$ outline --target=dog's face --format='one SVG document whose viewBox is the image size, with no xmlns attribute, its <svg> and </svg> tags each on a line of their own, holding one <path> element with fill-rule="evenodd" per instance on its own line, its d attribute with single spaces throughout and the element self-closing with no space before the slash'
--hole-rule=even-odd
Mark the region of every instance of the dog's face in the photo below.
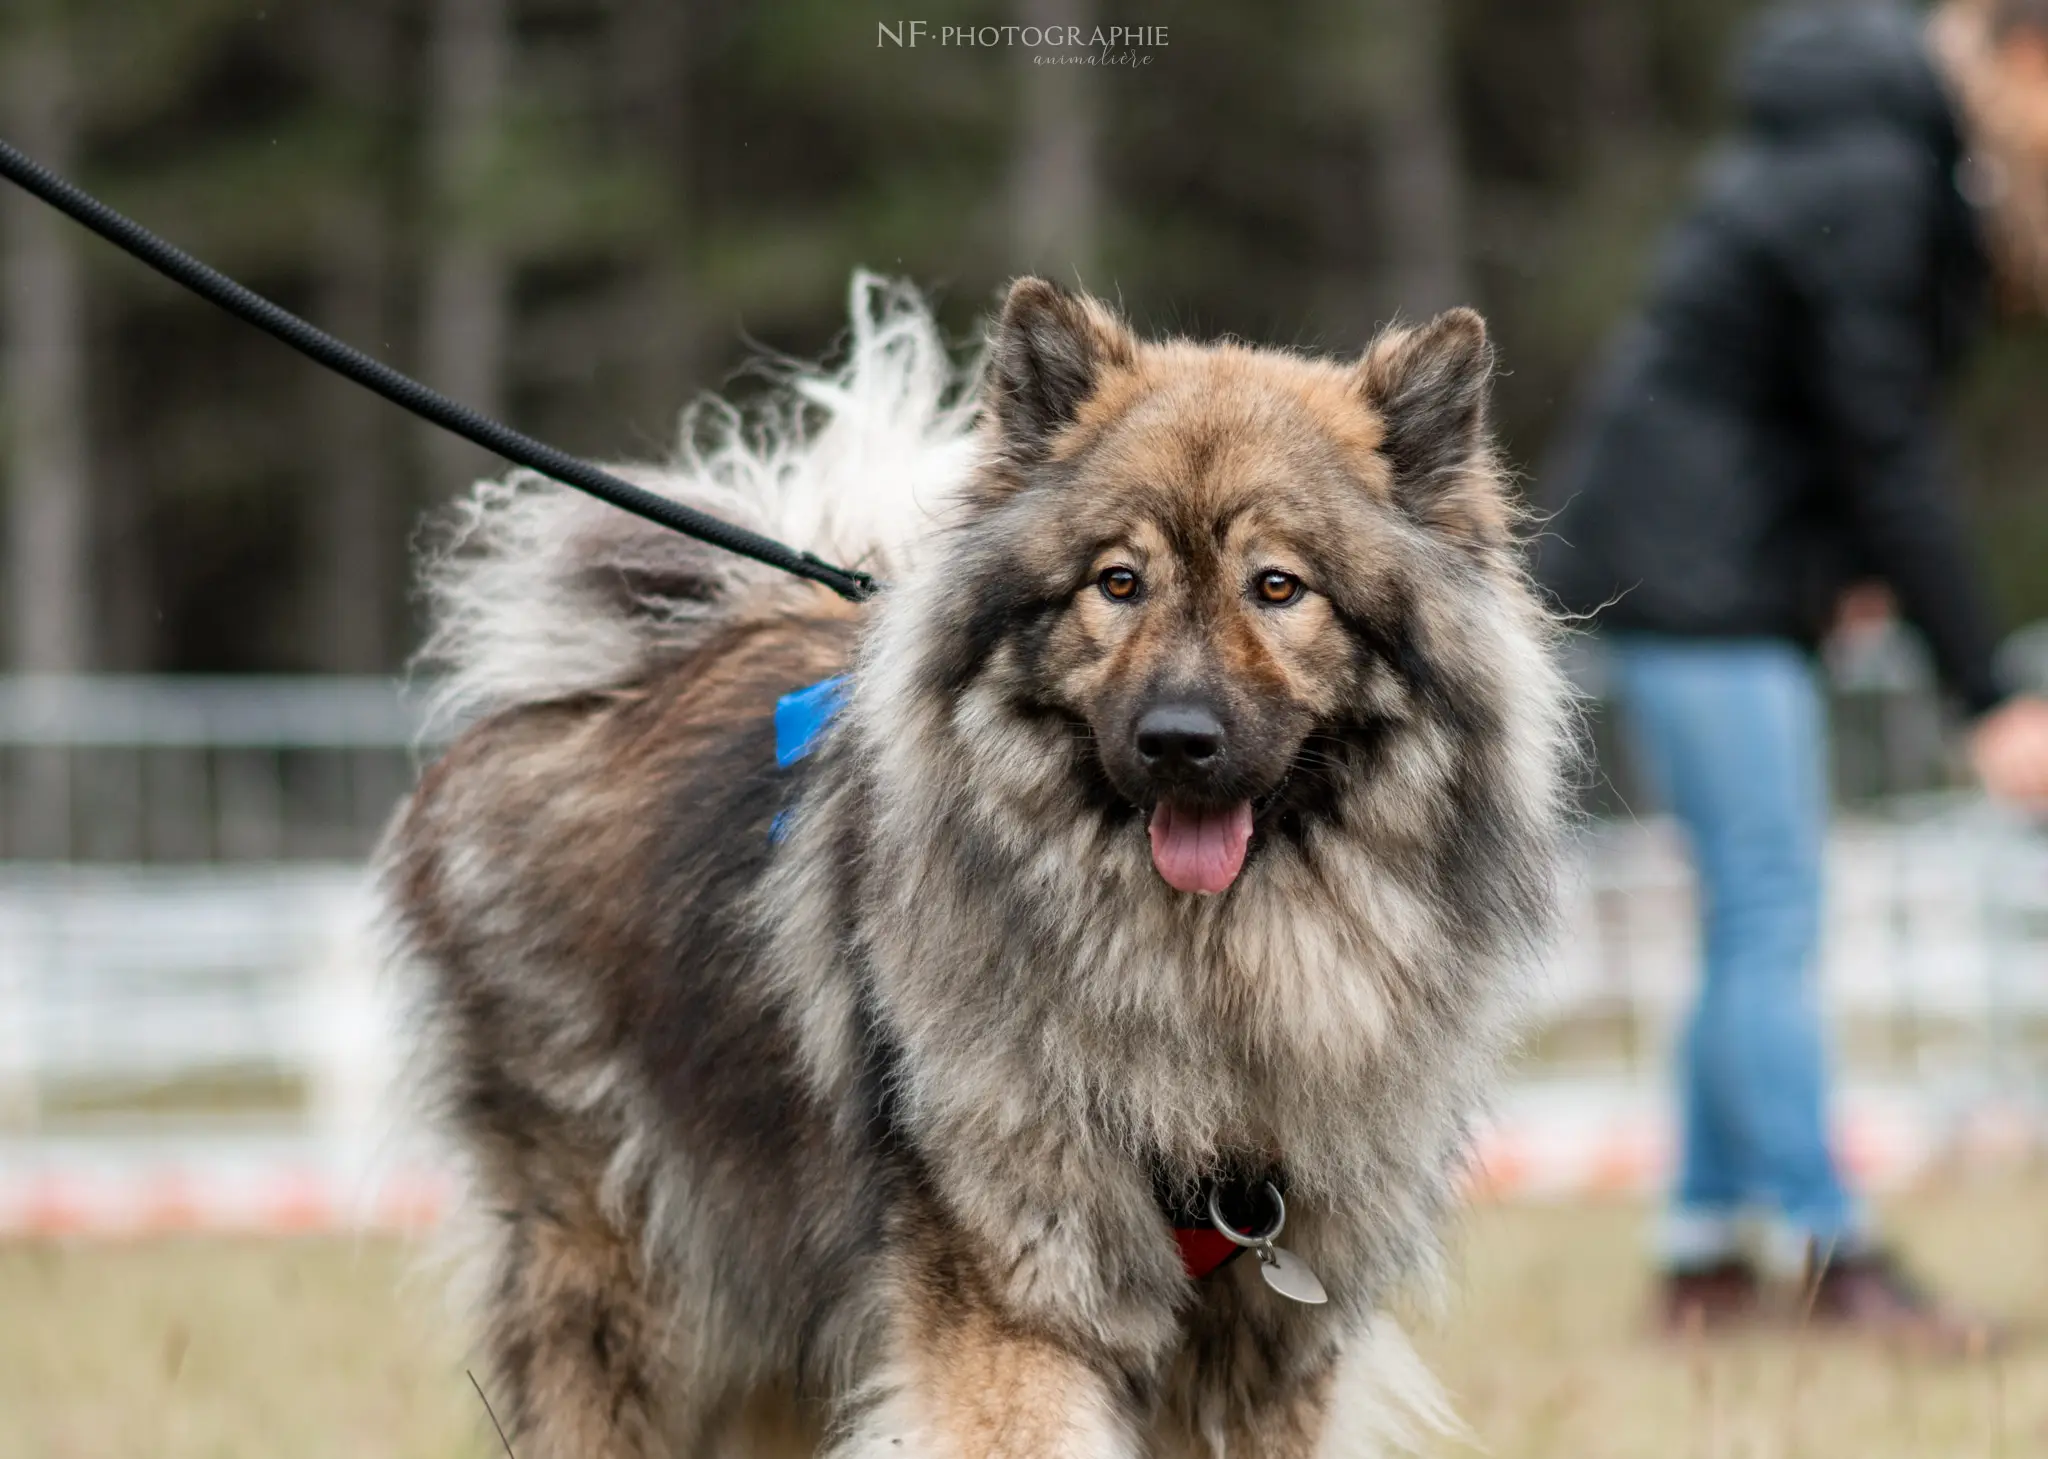
<svg viewBox="0 0 2048 1459">
<path fill-rule="evenodd" d="M 997 463 L 977 487 L 980 603 L 969 635 L 976 670 L 998 674 L 1018 709 L 1059 719 L 1071 733 L 1073 774 L 1103 790 L 1107 815 L 1143 814 L 1157 871 L 1179 891 L 1221 893 L 1239 876 L 1258 828 L 1330 810 L 1330 781 L 1389 720 L 1410 712 L 1415 687 L 1411 623 L 1424 575 L 1451 558 L 1499 551 L 1505 518 L 1484 436 L 1489 347 L 1478 316 L 1459 310 L 1422 330 L 1386 336 L 1354 366 L 1232 346 L 1142 345 L 1102 306 L 1028 279 L 1014 286 L 994 342 L 990 376 Z"/>
</svg>

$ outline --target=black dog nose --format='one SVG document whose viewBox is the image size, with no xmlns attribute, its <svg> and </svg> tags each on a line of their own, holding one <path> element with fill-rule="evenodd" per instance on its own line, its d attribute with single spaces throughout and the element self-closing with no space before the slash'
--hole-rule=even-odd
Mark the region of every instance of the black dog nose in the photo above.
<svg viewBox="0 0 2048 1459">
<path fill-rule="evenodd" d="M 1138 753 L 1149 768 L 1166 770 L 1202 768 L 1221 754 L 1226 744 L 1223 726 L 1214 714 L 1198 705 L 1164 705 L 1148 710 L 1140 719 L 1135 733 Z"/>
</svg>

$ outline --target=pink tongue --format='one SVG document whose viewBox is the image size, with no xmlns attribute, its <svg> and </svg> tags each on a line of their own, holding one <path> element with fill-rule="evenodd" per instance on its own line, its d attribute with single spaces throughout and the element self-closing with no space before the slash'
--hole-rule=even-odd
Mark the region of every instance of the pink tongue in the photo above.
<svg viewBox="0 0 2048 1459">
<path fill-rule="evenodd" d="M 1214 895 L 1230 888 L 1242 869 L 1254 822 L 1249 801 L 1219 811 L 1201 812 L 1177 808 L 1163 801 L 1154 809 L 1149 826 L 1152 854 L 1156 869 L 1167 883 L 1179 891 Z"/>
</svg>

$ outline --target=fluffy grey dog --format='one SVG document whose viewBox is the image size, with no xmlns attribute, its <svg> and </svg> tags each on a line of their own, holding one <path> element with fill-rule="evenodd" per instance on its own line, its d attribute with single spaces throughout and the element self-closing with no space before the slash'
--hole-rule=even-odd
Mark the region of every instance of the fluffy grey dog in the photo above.
<svg viewBox="0 0 2048 1459">
<path fill-rule="evenodd" d="M 915 296 L 857 279 L 851 361 L 839 374 L 795 374 L 779 423 L 701 416 L 684 459 L 646 484 L 887 578 L 882 598 L 862 609 L 525 478 L 480 487 L 430 580 L 448 709 L 470 723 L 399 815 L 383 858 L 393 916 L 431 992 L 425 1031 L 480 1220 L 482 1335 L 522 1459 L 781 1452 L 873 1459 L 1376 1453 L 1437 1413 L 1431 1389 L 1380 1305 L 1435 1258 L 1435 1227 L 1458 1186 L 1469 1122 L 1502 1050 L 1525 957 L 1551 910 L 1568 710 L 1545 619 L 1521 577 L 1485 411 L 1493 358 L 1479 316 L 1457 310 L 1341 363 L 1231 344 L 1141 343 L 1102 305 L 1026 278 L 1009 293 L 979 385 L 961 385 Z M 1220 1262 L 1283 1218 L 1277 1247 Z"/>
</svg>

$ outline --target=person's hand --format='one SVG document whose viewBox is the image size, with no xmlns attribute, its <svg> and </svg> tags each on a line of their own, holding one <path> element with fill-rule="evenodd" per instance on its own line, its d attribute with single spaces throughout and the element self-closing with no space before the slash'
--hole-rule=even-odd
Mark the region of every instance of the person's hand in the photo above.
<svg viewBox="0 0 2048 1459">
<path fill-rule="evenodd" d="M 1896 616 L 1895 599 L 1889 587 L 1879 580 L 1854 584 L 1843 590 L 1837 600 L 1831 635 L 1847 644 L 1878 636 L 1892 624 Z"/>
<path fill-rule="evenodd" d="M 1969 747 L 1972 763 L 1987 791 L 1995 797 L 2042 809 L 2048 809 L 2048 699 L 2023 695 L 2010 700 L 1983 717 L 1972 730 Z"/>
</svg>

